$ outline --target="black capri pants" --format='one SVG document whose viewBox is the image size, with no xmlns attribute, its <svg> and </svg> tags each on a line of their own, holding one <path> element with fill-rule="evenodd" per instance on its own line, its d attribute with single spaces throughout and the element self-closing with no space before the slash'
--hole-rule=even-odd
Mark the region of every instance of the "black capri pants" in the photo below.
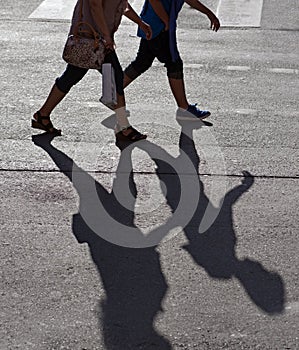
<svg viewBox="0 0 299 350">
<path fill-rule="evenodd" d="M 162 63 L 163 63 L 167 70 L 167 77 L 175 79 L 183 79 L 183 63 L 180 57 L 176 62 L 172 60 L 169 44 L 169 31 L 162 31 L 158 36 L 151 40 L 141 39 L 140 44 L 136 58 L 125 70 L 124 72 L 129 78 L 133 80 L 150 68 L 155 58 L 156 58 Z"/>
<path fill-rule="evenodd" d="M 77 84 L 85 75 L 88 71 L 88 69 L 78 67 L 68 64 L 65 71 L 60 77 L 56 79 L 56 85 L 59 90 L 67 94 L 73 86 Z M 116 89 L 117 93 L 122 96 L 124 95 L 123 82 L 124 74 L 115 51 L 110 51 L 112 52 L 107 53 L 103 63 L 111 63 L 112 67 L 114 68 Z M 98 71 L 101 72 L 101 70 Z"/>
</svg>

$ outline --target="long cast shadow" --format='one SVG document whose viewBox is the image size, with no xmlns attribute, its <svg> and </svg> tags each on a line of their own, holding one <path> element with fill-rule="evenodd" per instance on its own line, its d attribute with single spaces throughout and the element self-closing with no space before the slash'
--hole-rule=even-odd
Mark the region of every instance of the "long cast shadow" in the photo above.
<svg viewBox="0 0 299 350">
<path fill-rule="evenodd" d="M 168 287 L 162 273 L 158 254 L 155 248 L 137 249 L 124 248 L 110 243 L 101 238 L 87 226 L 80 213 L 90 206 L 88 194 L 85 187 L 81 187 L 74 183 L 80 198 L 80 209 L 73 219 L 73 231 L 79 243 L 86 242 L 89 246 L 92 258 L 97 267 L 105 289 L 106 298 L 100 302 L 101 318 L 100 326 L 102 327 L 105 343 L 107 349 L 123 350 L 136 348 L 145 349 L 171 349 L 170 343 L 156 331 L 153 325 L 155 317 L 161 309 L 161 304 Z M 248 190 L 253 184 L 253 177 L 246 171 L 241 184 L 230 191 L 225 195 L 220 213 L 211 227 L 203 235 L 197 232 L 210 199 L 206 195 L 203 182 L 199 179 L 201 189 L 199 202 L 195 212 L 190 222 L 184 229 L 185 234 L 189 242 L 184 248 L 199 266 L 203 267 L 211 277 L 219 279 L 230 279 L 234 277 L 238 279 L 253 302 L 266 313 L 273 314 L 282 312 L 284 307 L 284 286 L 282 278 L 275 272 L 268 271 L 258 262 L 248 258 L 241 260 L 237 258 L 235 250 L 236 239 L 233 222 L 233 206 L 244 192 Z M 167 188 L 166 200 L 174 213 L 180 200 L 180 183 L 179 176 L 169 176 L 170 173 L 175 175 L 175 168 L 150 154 L 167 153 L 163 149 L 147 141 L 137 145 L 142 149 L 147 152 L 157 165 L 157 175 Z M 134 217 L 134 196 L 136 199 L 136 188 L 131 174 L 129 184 L 133 199 L 129 209 L 122 208 L 115 196 L 113 191 L 109 193 L 100 183 L 96 182 L 96 188 L 98 196 L 107 212 L 119 222 L 135 228 L 133 221 Z M 71 158 L 51 145 L 51 140 L 48 135 L 41 135 L 33 138 L 34 142 L 48 153 L 59 168 L 72 182 L 72 171 L 79 171 L 85 179 L 80 183 L 87 183 L 95 179 L 74 164 Z M 182 131 L 180 137 L 180 155 L 172 164 L 181 162 L 181 153 L 187 154 L 197 170 L 200 160 L 193 141 L 193 134 L 194 124 L 182 124 Z M 165 230 L 173 228 L 165 224 Z"/>
<path fill-rule="evenodd" d="M 98 197 L 106 211 L 113 216 L 116 221 L 135 228 L 133 221 L 134 217 L 133 207 L 136 194 L 136 188 L 131 173 L 129 184 L 133 199 L 126 209 L 119 203 L 113 191 L 109 192 L 98 182 L 82 169 L 77 166 L 72 159 L 51 144 L 52 139 L 51 135 L 43 134 L 32 138 L 34 143 L 46 151 L 61 171 L 73 184 L 79 194 L 80 202 L 79 212 L 73 216 L 73 222 L 72 226 L 73 232 L 79 243 L 88 243 L 92 259 L 97 268 L 105 290 L 106 297 L 100 301 L 99 306 L 100 311 L 99 320 L 99 326 L 102 332 L 106 348 L 110 350 L 153 349 L 170 350 L 171 346 L 168 340 L 159 333 L 154 326 L 155 317 L 162 309 L 161 304 L 168 287 L 161 269 L 159 254 L 154 247 L 141 249 L 126 248 L 107 242 L 87 226 L 80 213 L 90 207 L 89 196 L 84 185 L 91 182 L 95 184 Z M 80 182 L 73 182 L 73 172 L 80 172 Z M 101 217 L 99 212 L 98 221 L 98 226 L 101 227 Z M 119 180 L 116 176 L 114 184 Z"/>
<path fill-rule="evenodd" d="M 204 185 L 199 176 L 200 188 L 200 198 L 195 212 L 189 224 L 184 228 L 184 232 L 189 242 L 184 248 L 192 257 L 195 262 L 204 269 L 211 277 L 219 279 L 230 279 L 235 277 L 240 281 L 248 295 L 251 299 L 260 309 L 269 314 L 281 313 L 284 309 L 284 284 L 280 275 L 275 272 L 267 271 L 260 262 L 255 261 L 249 258 L 241 259 L 237 258 L 235 250 L 237 239 L 234 228 L 233 215 L 233 207 L 241 196 L 245 192 L 253 185 L 254 179 L 248 172 L 243 172 L 244 176 L 240 184 L 225 194 L 220 212 L 215 221 L 205 233 L 198 233 L 200 224 L 209 203 L 209 199 L 206 194 Z M 199 170 L 200 159 L 195 146 L 193 138 L 193 132 L 194 128 L 200 128 L 204 123 L 181 123 L 180 146 L 180 154 L 177 159 L 179 163 L 183 151 L 188 156 L 194 165 L 195 169 Z M 179 197 L 172 194 L 180 194 L 179 179 L 173 176 L 170 177 L 165 175 L 174 171 L 169 165 L 160 160 L 154 159 L 157 165 L 157 174 L 167 187 L 167 200 L 169 205 L 175 210 L 179 201 Z"/>
</svg>

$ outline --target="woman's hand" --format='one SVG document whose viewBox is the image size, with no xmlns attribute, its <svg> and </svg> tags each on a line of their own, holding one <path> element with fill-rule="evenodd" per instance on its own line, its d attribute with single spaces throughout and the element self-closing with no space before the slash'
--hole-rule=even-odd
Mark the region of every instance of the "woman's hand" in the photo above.
<svg viewBox="0 0 299 350">
<path fill-rule="evenodd" d="M 109 50 L 114 51 L 115 49 L 115 45 L 114 40 L 110 37 L 112 36 L 104 36 L 103 39 L 104 44 L 106 49 Z"/>
</svg>

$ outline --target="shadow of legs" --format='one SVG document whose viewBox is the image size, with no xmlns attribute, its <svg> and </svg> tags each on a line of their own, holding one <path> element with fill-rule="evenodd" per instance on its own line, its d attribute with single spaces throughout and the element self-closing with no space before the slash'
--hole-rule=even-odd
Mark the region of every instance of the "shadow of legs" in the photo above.
<svg viewBox="0 0 299 350">
<path fill-rule="evenodd" d="M 99 326 L 102 330 L 107 350 L 152 349 L 170 350 L 171 346 L 167 339 L 158 333 L 154 326 L 154 319 L 161 310 L 161 304 L 168 287 L 161 269 L 159 255 L 155 247 L 140 249 L 127 248 L 112 244 L 100 237 L 101 229 L 105 229 L 102 225 L 101 211 L 93 208 L 97 214 L 97 234 L 92 230 L 83 219 L 80 213 L 73 216 L 73 232 L 78 242 L 88 244 L 92 260 L 96 266 L 105 291 L 105 297 L 100 302 Z M 134 212 L 120 206 L 115 197 L 113 191 L 109 192 L 98 182 L 76 165 L 72 159 L 51 144 L 53 138 L 49 135 L 39 135 L 33 138 L 33 142 L 47 152 L 61 171 L 72 183 L 73 179 L 73 170 L 81 173 L 82 182 L 73 183 L 79 195 L 80 203 L 80 212 L 92 207 L 95 203 L 89 203 L 90 197 L 86 195 L 85 188 L 86 183 L 93 182 L 100 201 L 108 213 L 113 211 L 113 220 L 117 220 L 124 225 L 134 226 Z M 130 176 L 128 186 L 136 198 L 136 189 L 132 176 Z M 121 229 L 117 234 L 122 235 Z"/>
</svg>

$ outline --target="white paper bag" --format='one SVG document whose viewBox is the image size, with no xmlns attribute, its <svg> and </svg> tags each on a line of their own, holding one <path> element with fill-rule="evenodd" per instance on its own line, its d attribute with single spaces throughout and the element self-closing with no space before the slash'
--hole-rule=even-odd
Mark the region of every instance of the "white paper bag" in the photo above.
<svg viewBox="0 0 299 350">
<path fill-rule="evenodd" d="M 106 63 L 102 64 L 102 97 L 100 98 L 100 102 L 101 102 L 108 107 L 112 109 L 114 108 L 114 107 L 117 103 L 116 91 L 115 76 L 114 70 L 111 64 L 109 63 Z"/>
</svg>

